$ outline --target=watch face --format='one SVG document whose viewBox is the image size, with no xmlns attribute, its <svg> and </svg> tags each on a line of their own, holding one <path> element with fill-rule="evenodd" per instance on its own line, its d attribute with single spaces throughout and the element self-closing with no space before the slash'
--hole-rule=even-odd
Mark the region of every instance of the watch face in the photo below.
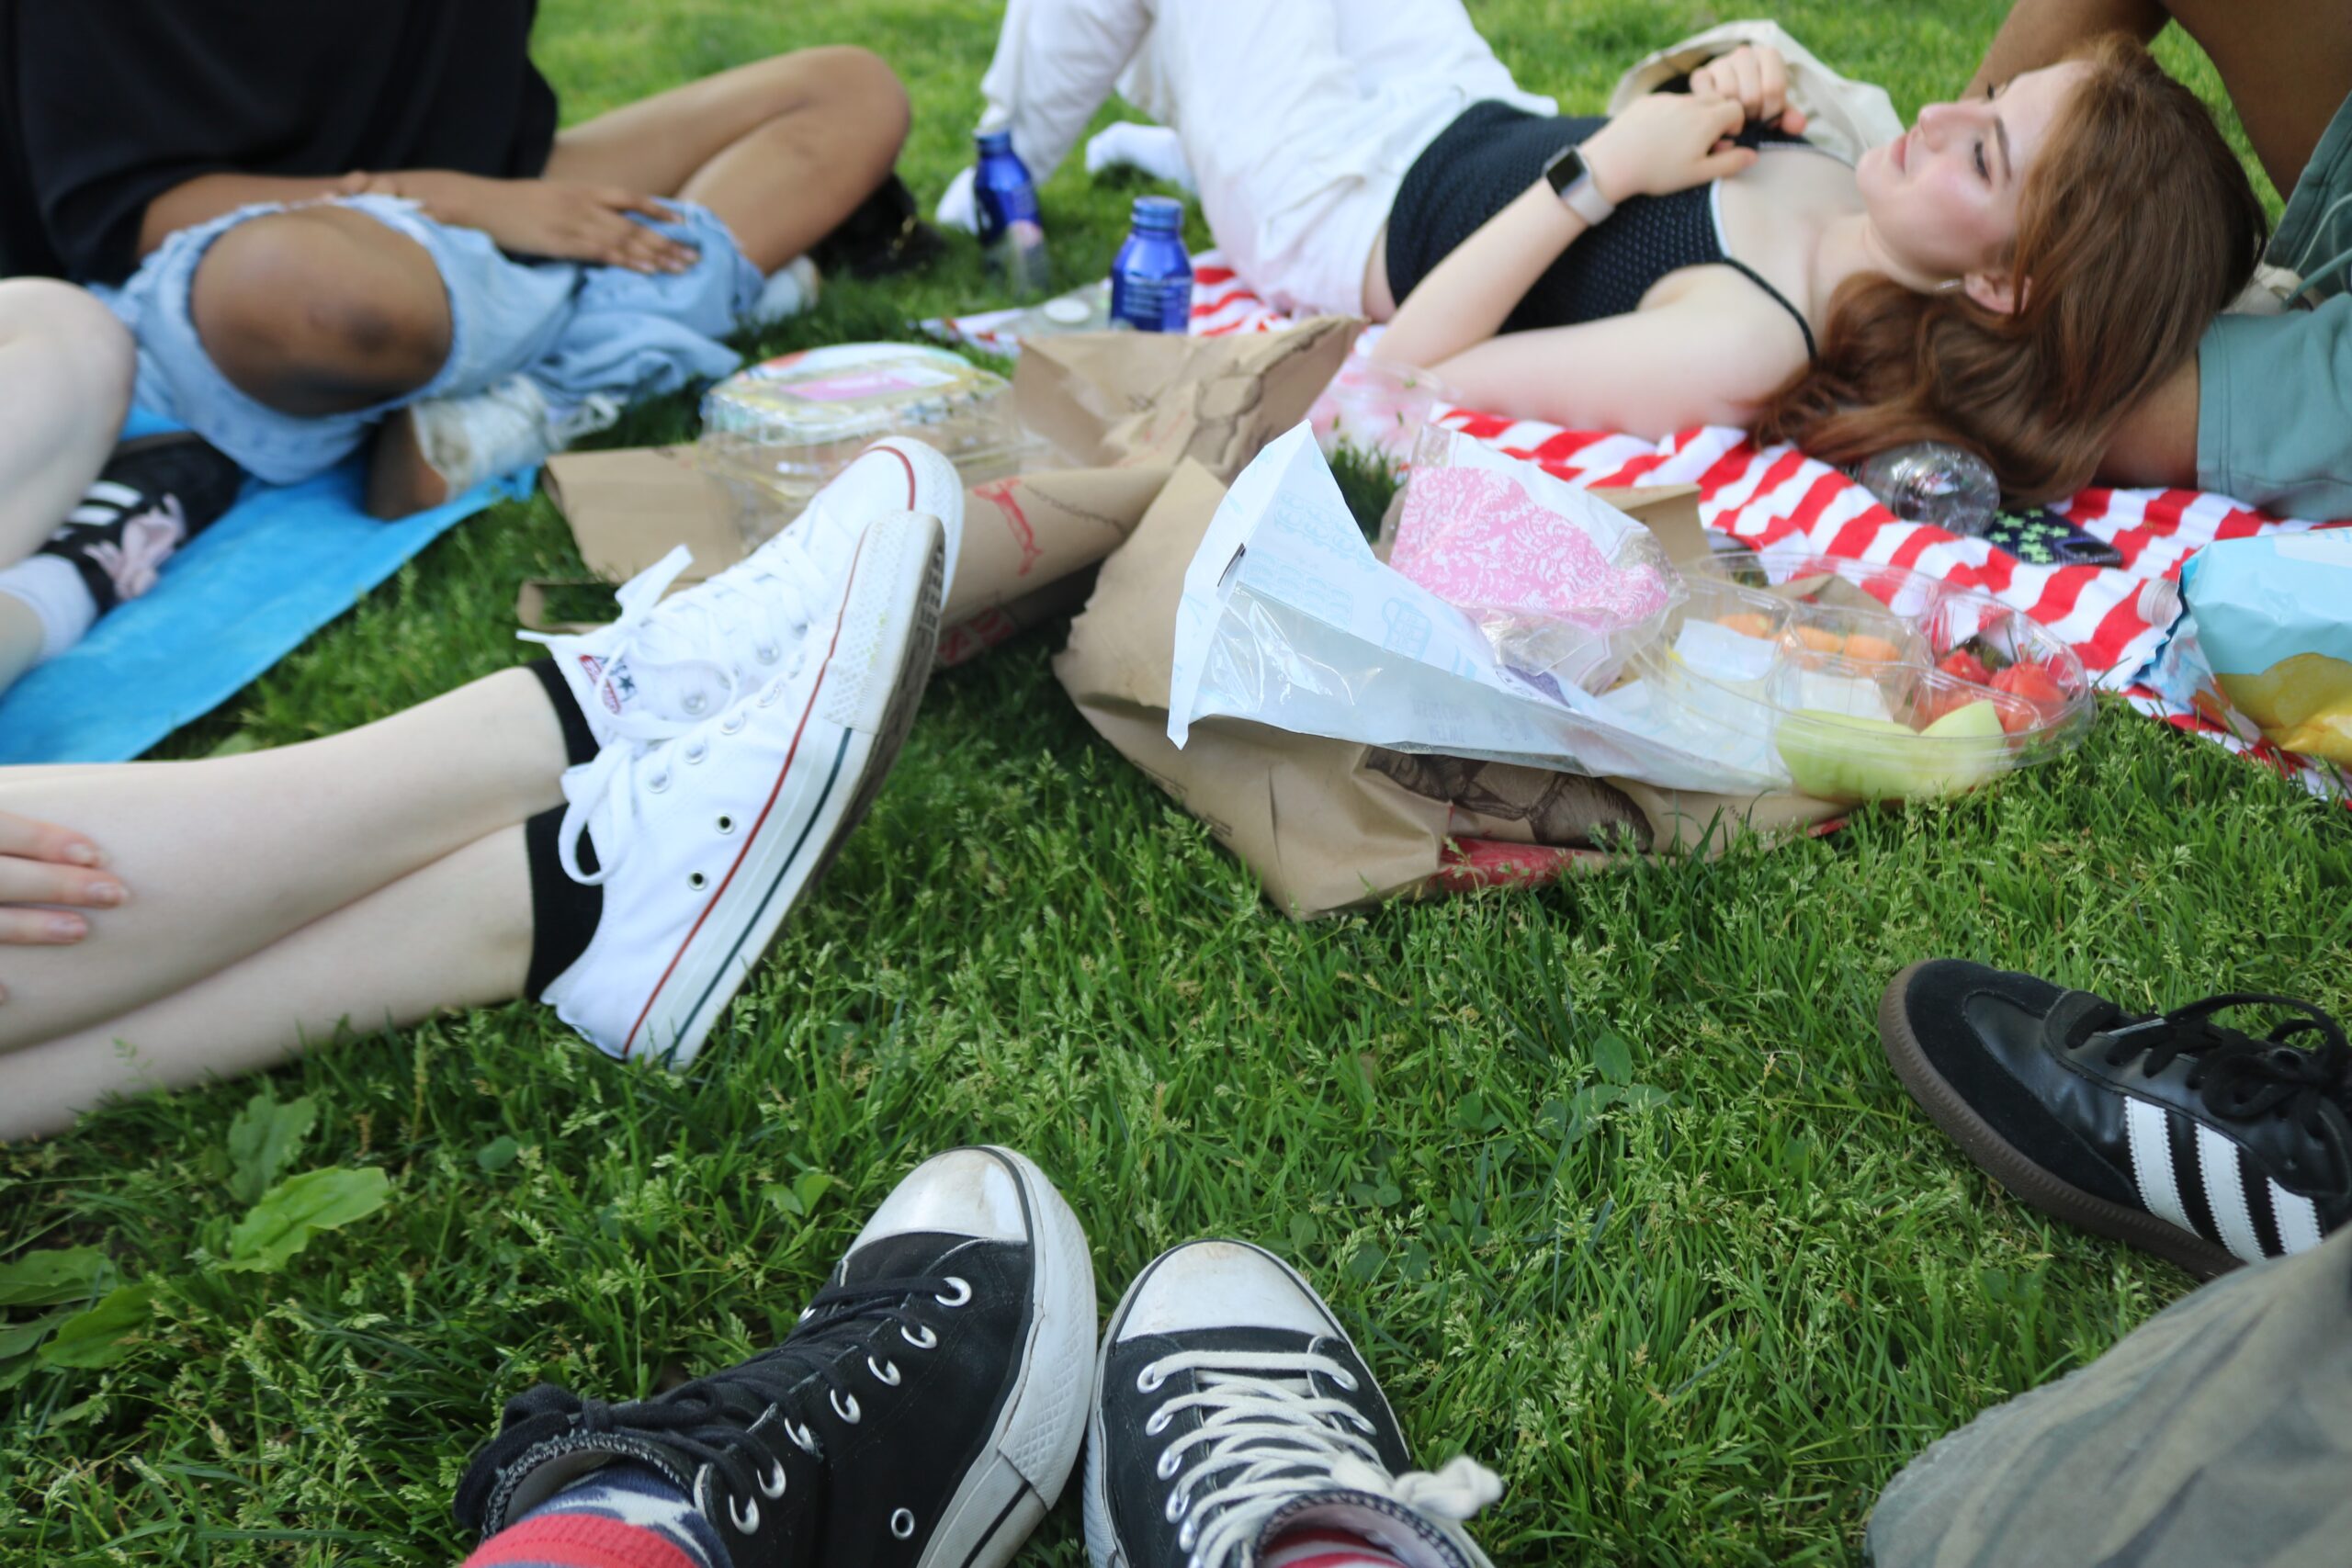
<svg viewBox="0 0 2352 1568">
<path fill-rule="evenodd" d="M 1550 184 L 1555 194 L 1561 194 L 1587 175 L 1587 166 L 1578 148 L 1571 146 L 1557 155 L 1547 167 L 1546 172 Z"/>
</svg>

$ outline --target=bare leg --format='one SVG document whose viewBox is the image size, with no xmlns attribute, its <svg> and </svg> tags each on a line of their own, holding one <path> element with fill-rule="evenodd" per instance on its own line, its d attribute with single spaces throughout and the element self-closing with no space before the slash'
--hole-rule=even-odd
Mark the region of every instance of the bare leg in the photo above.
<svg viewBox="0 0 2352 1568">
<path fill-rule="evenodd" d="M 7 419 L 0 420 L 0 567 L 28 557 L 60 525 L 98 472 L 119 437 L 130 398 L 135 355 L 130 333 L 104 306 L 81 288 L 43 279 L 0 280 L 0 389 L 6 389 Z M 42 628 L 28 604 L 12 595 L 0 593 L 0 690 L 14 682 L 40 656 Z"/>
<path fill-rule="evenodd" d="M 2199 372 L 2193 356 L 2127 418 L 2113 438 L 2100 467 L 2100 478 L 2109 483 L 2132 488 L 2197 488 Z"/>
<path fill-rule="evenodd" d="M 562 802 L 558 780 L 568 760 L 558 719 L 537 679 L 523 670 L 505 671 L 363 728 L 276 750 L 191 762 L 0 771 L 0 808 L 75 828 L 103 847 L 130 899 L 90 920 L 90 935 L 73 947 L 0 951 L 8 1001 L 0 1006 L 0 1053 L 50 1039 L 126 1012 L 185 987 L 464 846 Z"/>
<path fill-rule="evenodd" d="M 803 51 L 741 66 L 605 114 L 560 134 L 546 171 L 548 178 L 616 185 L 653 196 L 673 196 L 705 204 L 726 222 L 744 254 L 764 274 L 781 268 L 830 232 L 888 176 L 906 134 L 910 111 L 904 88 L 880 57 L 858 48 L 829 47 Z"/>
<path fill-rule="evenodd" d="M 0 1055 L 0 1142 L 53 1134 L 109 1094 L 181 1087 L 268 1067 L 331 1036 L 342 1022 L 360 1031 L 409 1025 L 439 1012 L 510 999 L 520 994 L 530 950 L 532 912 L 522 829 L 511 827 L 481 840 L 300 929 L 213 976 L 100 1024 Z"/>
<path fill-rule="evenodd" d="M 354 412 L 414 391 L 431 380 L 447 357 L 453 331 L 446 290 L 429 253 L 414 241 L 360 211 L 313 206 L 262 217 L 234 227 L 213 243 L 197 270 L 191 291 L 190 312 L 209 355 L 232 384 L 268 407 L 300 418 Z"/>
</svg>

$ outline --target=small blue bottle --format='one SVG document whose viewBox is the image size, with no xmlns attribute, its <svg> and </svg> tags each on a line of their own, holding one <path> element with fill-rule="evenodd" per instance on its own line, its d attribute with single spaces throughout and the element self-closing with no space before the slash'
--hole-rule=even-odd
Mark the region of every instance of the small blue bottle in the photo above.
<svg viewBox="0 0 2352 1568">
<path fill-rule="evenodd" d="M 1010 131 L 980 132 L 976 139 L 978 155 L 974 188 L 980 242 L 989 267 L 1001 275 L 1016 299 L 1043 292 L 1049 287 L 1049 265 L 1036 190 L 1028 170 L 1012 149 Z"/>
<path fill-rule="evenodd" d="M 1112 274 L 1111 323 L 1140 331 L 1184 333 L 1190 327 L 1193 270 L 1182 239 L 1182 205 L 1168 197 L 1142 196 L 1133 201 L 1131 232 L 1118 252 Z"/>
</svg>

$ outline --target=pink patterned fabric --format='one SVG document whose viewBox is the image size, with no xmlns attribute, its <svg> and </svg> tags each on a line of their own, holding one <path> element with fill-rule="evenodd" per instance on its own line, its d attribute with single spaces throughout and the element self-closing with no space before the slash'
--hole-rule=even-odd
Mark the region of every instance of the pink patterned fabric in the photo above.
<svg viewBox="0 0 2352 1568">
<path fill-rule="evenodd" d="M 1506 475 L 1469 468 L 1419 469 L 1407 493 L 1390 563 L 1399 572 L 1449 603 L 1463 608 L 1563 621 L 1603 633 L 1661 615 L 1668 605 L 1668 586 L 1657 570 L 1642 564 L 1620 570 L 1573 522 L 1538 504 Z"/>
</svg>

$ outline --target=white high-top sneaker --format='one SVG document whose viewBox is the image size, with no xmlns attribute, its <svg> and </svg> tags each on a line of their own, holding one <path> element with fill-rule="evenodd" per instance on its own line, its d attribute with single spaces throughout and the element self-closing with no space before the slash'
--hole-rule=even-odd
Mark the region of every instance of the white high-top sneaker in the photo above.
<svg viewBox="0 0 2352 1568">
<path fill-rule="evenodd" d="M 831 604 L 830 597 L 869 521 L 885 513 L 911 511 L 937 518 L 944 534 L 944 581 L 952 581 L 962 530 L 965 491 L 954 466 L 934 449 L 912 438 L 891 437 L 868 447 L 815 497 L 800 516 L 742 561 L 666 599 L 662 596 L 692 559 L 683 546 L 617 591 L 621 615 L 613 623 L 582 634 L 519 634 L 546 645 L 601 747 L 621 736 L 623 717 L 640 713 L 671 724 L 698 722 L 779 672 Z"/>
<path fill-rule="evenodd" d="M 937 518 L 901 511 L 867 523 L 820 600 L 828 607 L 761 682 L 735 687 L 731 700 L 695 722 L 667 717 L 640 704 L 610 718 L 614 736 L 593 761 L 567 772 L 560 855 L 567 874 L 605 889 L 601 919 L 587 947 L 541 997 L 589 1041 L 616 1058 L 650 1057 L 681 1067 L 689 1061 L 798 897 L 820 876 L 870 804 L 910 728 L 933 663 L 944 576 L 944 534 Z"/>
</svg>

